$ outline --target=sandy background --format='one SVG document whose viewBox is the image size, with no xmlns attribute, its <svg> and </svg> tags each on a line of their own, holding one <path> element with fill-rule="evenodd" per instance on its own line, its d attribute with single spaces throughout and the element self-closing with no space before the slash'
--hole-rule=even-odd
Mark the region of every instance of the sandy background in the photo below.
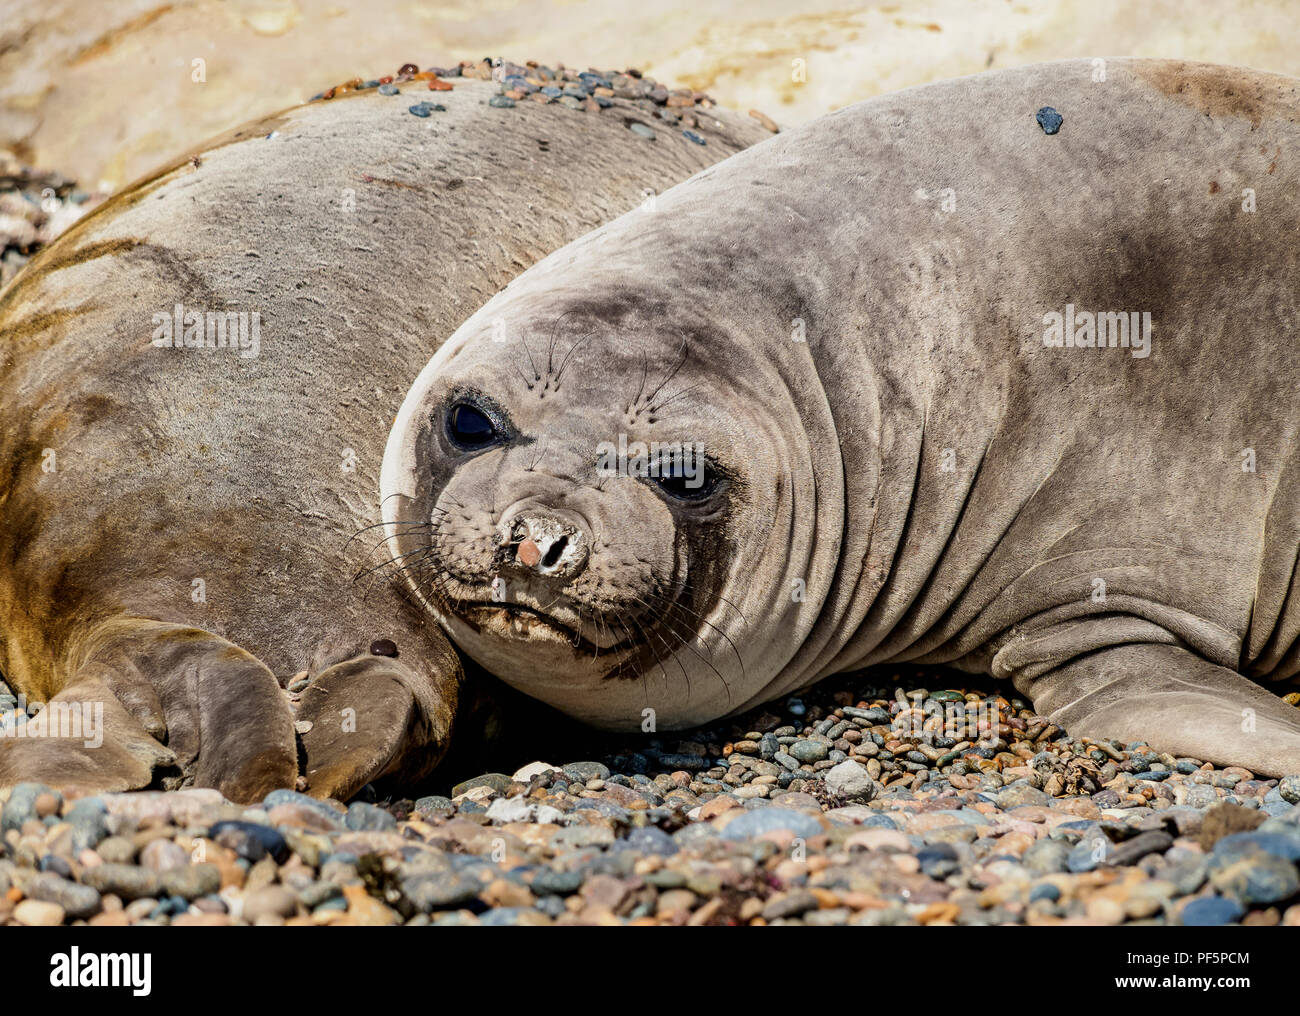
<svg viewBox="0 0 1300 1016">
<path fill-rule="evenodd" d="M 705 89 L 727 106 L 761 109 L 783 124 L 797 123 L 871 95 L 941 78 L 1048 59 L 1104 55 L 1170 56 L 1242 64 L 1300 75 L 1300 0 L 905 0 L 869 5 L 801 0 L 659 0 L 653 4 L 599 0 L 385 0 L 174 0 L 0 0 L 0 145 L 28 164 L 58 170 L 92 188 L 112 191 L 170 156 L 254 116 L 293 104 L 336 82 L 390 72 L 406 60 L 425 66 L 488 55 L 603 68 L 636 66 L 667 82 Z M 806 82 L 791 80 L 794 59 L 806 60 Z M 192 81 L 192 60 L 204 60 L 206 81 Z"/>
</svg>

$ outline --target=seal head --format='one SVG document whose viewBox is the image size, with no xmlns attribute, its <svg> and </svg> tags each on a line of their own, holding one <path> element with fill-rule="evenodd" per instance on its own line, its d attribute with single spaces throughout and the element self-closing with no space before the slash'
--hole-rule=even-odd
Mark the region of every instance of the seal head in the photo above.
<svg viewBox="0 0 1300 1016">
<path fill-rule="evenodd" d="M 595 299 L 590 277 L 575 287 L 555 265 L 555 283 L 502 294 L 463 326 L 425 369 L 403 405 L 386 452 L 382 488 L 391 548 L 413 590 L 465 652 L 506 682 L 587 722 L 608 727 L 640 727 L 649 708 L 658 724 L 679 725 L 741 709 L 754 695 L 743 678 L 763 645 L 746 618 L 766 615 L 774 625 L 793 624 L 784 573 L 803 566 L 812 549 L 793 523 L 795 505 L 814 503 L 807 469 L 791 467 L 811 454 L 791 394 L 771 367 L 727 371 L 752 346 L 715 313 L 706 319 L 674 304 L 654 286 L 621 284 Z M 755 562 L 769 561 L 773 574 L 759 582 Z"/>
</svg>

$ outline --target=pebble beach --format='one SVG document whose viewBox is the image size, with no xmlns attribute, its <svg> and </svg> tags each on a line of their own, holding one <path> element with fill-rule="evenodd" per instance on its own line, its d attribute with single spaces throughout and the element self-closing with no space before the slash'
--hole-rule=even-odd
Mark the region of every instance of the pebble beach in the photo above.
<svg viewBox="0 0 1300 1016">
<path fill-rule="evenodd" d="M 236 806 L 209 789 L 90 796 L 70 801 L 38 783 L 17 786 L 1 809 L 0 922 L 13 925 L 779 925 L 1151 925 L 1300 924 L 1300 774 L 1280 780 L 1159 753 L 1146 745 L 1074 738 L 999 689 L 938 688 L 954 674 L 873 672 L 838 679 L 731 721 L 680 734 L 603 737 L 502 772 L 482 773 L 434 795 L 338 803 L 280 789 L 255 806 Z M 12 697 L 0 692 L 0 712 L 13 708 Z"/>
</svg>

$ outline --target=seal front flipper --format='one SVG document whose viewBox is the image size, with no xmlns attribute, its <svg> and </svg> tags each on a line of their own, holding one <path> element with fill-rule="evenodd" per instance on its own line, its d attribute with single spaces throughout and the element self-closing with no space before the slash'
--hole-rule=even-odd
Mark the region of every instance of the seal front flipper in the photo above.
<svg viewBox="0 0 1300 1016">
<path fill-rule="evenodd" d="M 214 787 L 232 802 L 260 801 L 270 790 L 296 786 L 297 766 L 291 712 L 280 687 L 270 670 L 249 652 L 206 630 L 143 618 L 119 618 L 97 626 L 79 647 L 74 661 L 77 673 L 92 669 L 141 727 L 164 739 L 174 757 L 176 772 L 161 781 L 169 789 L 187 786 Z"/>
<path fill-rule="evenodd" d="M 333 665 L 322 671 L 303 692 L 295 710 L 304 758 L 303 769 L 309 793 L 317 797 L 332 797 L 345 801 L 367 783 L 399 770 L 406 784 L 421 779 L 433 769 L 447 748 L 462 672 L 459 656 L 444 642 L 444 652 L 410 662 L 385 655 L 364 655 Z"/>
<path fill-rule="evenodd" d="M 22 728 L 15 724 L 0 741 L 0 787 L 25 782 L 43 782 L 67 793 L 119 792 L 149 787 L 156 771 L 175 765 L 175 755 L 151 735 L 116 697 L 106 680 L 109 675 L 94 665 L 84 670 Z"/>
<path fill-rule="evenodd" d="M 1240 765 L 1260 775 L 1278 777 L 1300 771 L 1300 711 L 1231 669 L 1212 664 L 1184 648 L 1166 644 L 1141 643 L 1113 646 L 1080 656 L 1035 677 L 1015 676 L 1015 688 L 1032 698 L 1035 708 L 1073 735 L 1146 742 L 1157 750 L 1223 765 Z"/>
</svg>

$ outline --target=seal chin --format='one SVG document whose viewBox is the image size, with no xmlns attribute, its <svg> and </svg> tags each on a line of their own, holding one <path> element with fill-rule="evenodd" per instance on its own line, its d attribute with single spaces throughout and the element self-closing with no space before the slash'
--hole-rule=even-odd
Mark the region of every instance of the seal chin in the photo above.
<svg viewBox="0 0 1300 1016">
<path fill-rule="evenodd" d="M 445 603 L 439 613 L 440 622 L 460 648 L 486 670 L 523 691 L 572 712 L 596 690 L 611 667 L 619 667 L 636 654 L 635 646 L 596 647 L 571 627 L 532 607 L 494 602 L 460 602 L 450 614 Z"/>
</svg>

